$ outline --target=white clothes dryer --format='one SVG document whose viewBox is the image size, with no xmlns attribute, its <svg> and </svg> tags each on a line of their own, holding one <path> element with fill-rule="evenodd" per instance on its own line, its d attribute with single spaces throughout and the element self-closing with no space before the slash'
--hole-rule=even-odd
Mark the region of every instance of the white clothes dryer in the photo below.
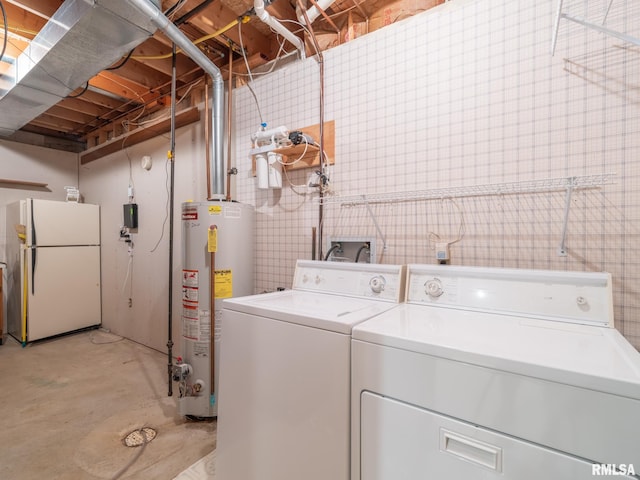
<svg viewBox="0 0 640 480">
<path fill-rule="evenodd" d="M 407 302 L 355 327 L 352 333 L 352 480 L 444 479 L 559 480 L 593 480 L 594 476 L 612 474 L 634 479 L 640 472 L 640 355 L 614 327 L 611 278 L 608 274 L 420 265 L 407 266 Z"/>
<path fill-rule="evenodd" d="M 297 261 L 292 290 L 224 300 L 222 320 L 216 479 L 225 480 L 348 480 L 350 452 L 350 338 L 352 327 L 394 307 L 403 298 L 404 266 L 311 261 Z"/>
</svg>

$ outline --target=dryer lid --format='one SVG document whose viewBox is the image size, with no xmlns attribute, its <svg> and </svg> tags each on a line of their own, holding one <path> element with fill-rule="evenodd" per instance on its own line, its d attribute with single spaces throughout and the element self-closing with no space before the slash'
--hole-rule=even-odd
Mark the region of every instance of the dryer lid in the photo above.
<svg viewBox="0 0 640 480">
<path fill-rule="evenodd" d="M 411 304 L 403 304 L 392 310 L 355 327 L 352 333 L 353 339 L 484 367 L 634 398 L 640 399 L 640 355 L 617 330 L 611 328 L 560 322 L 522 316 L 504 315 Z"/>
</svg>

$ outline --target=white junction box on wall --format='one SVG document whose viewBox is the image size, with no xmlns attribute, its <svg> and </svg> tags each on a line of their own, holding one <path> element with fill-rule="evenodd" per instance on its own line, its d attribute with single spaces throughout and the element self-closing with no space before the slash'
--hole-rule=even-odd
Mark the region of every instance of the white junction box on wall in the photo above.
<svg viewBox="0 0 640 480">
<path fill-rule="evenodd" d="M 361 237 L 331 237 L 330 236 L 325 255 L 326 260 L 331 261 L 353 262 L 366 263 L 376 263 L 376 251 L 375 244 L 376 240 L 375 236 L 363 236 Z"/>
</svg>

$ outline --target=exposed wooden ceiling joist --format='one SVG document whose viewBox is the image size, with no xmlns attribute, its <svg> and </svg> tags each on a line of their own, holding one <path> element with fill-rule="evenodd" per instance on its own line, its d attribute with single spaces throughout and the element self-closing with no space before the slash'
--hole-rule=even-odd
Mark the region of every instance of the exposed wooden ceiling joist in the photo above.
<svg viewBox="0 0 640 480">
<path fill-rule="evenodd" d="M 80 88 L 26 126 L 21 131 L 63 139 L 73 139 L 90 143 L 101 142 L 122 132 L 124 124 L 133 120 L 144 120 L 147 115 L 167 107 L 172 70 L 171 41 L 159 30 L 133 51 L 129 59 L 123 58 L 113 64 L 117 69 L 103 71 L 90 80 L 87 88 Z M 187 37 L 196 42 L 228 27 L 223 33 L 199 42 L 199 48 L 221 69 L 224 79 L 228 77 L 229 54 L 232 56 L 234 74 L 238 75 L 236 85 L 246 83 L 246 65 L 240 53 L 242 44 L 252 70 L 276 58 L 282 38 L 277 36 L 253 14 L 253 0 L 162 0 L 161 7 L 164 12 L 179 4 L 179 8 L 171 18 L 173 22 L 181 20 L 179 27 Z M 325 11 L 341 32 L 336 31 L 325 18 L 320 17 L 312 24 L 319 36 L 321 48 L 325 49 L 367 33 L 367 24 L 370 31 L 443 2 L 445 0 L 337 0 Z M 17 57 L 65 0 L 2 0 L 7 12 L 10 35 L 7 50 L 7 56 Z M 183 53 L 176 56 L 176 69 L 179 97 L 189 93 L 201 101 L 202 85 L 192 84 L 205 76 L 200 68 Z M 266 10 L 287 28 L 302 38 L 303 30 L 293 22 L 297 21 L 295 9 L 296 0 L 272 0 Z M 11 67 L 9 62 L 0 62 L 0 88 L 13 80 L 3 74 Z M 248 23 L 235 24 L 245 14 L 249 14 Z M 303 0 L 306 7 L 311 6 L 311 0 Z M 284 45 L 288 52 L 294 49 L 289 45 Z M 303 39 L 310 45 L 309 38 Z"/>
</svg>

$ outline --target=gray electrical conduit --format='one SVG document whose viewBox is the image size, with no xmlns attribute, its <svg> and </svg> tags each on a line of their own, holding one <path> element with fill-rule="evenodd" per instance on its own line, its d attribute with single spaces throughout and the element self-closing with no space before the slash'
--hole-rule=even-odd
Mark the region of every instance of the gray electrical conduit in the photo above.
<svg viewBox="0 0 640 480">
<path fill-rule="evenodd" d="M 154 24 L 188 56 L 212 78 L 213 97 L 212 120 L 214 154 L 212 161 L 213 196 L 218 199 L 224 199 L 224 132 L 223 115 L 224 83 L 221 72 L 217 66 L 195 45 L 159 10 L 146 0 L 129 0 L 131 4 L 147 15 Z"/>
<path fill-rule="evenodd" d="M 224 132 L 223 117 L 223 102 L 224 84 L 221 72 L 215 64 L 195 45 L 159 10 L 146 0 L 128 0 L 132 4 L 148 17 L 156 26 L 166 34 L 168 38 L 186 54 L 212 78 L 213 100 L 212 116 L 213 144 L 214 151 L 211 168 L 213 186 L 211 199 L 224 200 L 224 145 L 223 138 Z M 173 344 L 171 336 L 172 324 L 172 288 L 170 282 L 169 294 L 168 333 L 168 372 L 169 396 L 172 396 L 172 348 Z M 172 240 L 170 244 L 169 265 L 170 263 L 169 281 L 172 282 L 172 267 L 173 263 Z M 170 225 L 170 238 L 172 239 L 173 221 Z M 171 108 L 175 108 L 174 101 Z M 171 164 L 173 169 L 173 158 Z M 213 311 L 213 304 L 210 310 Z"/>
</svg>

